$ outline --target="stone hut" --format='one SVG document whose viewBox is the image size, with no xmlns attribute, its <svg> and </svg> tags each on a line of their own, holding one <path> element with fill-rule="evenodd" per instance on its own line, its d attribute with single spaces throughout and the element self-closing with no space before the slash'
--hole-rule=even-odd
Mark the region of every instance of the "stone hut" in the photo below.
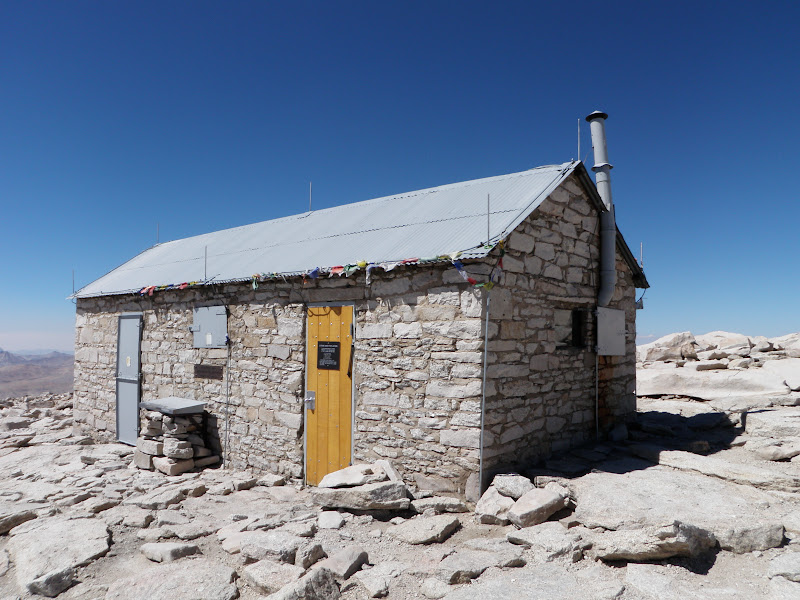
<svg viewBox="0 0 800 600">
<path fill-rule="evenodd" d="M 532 462 L 591 439 L 630 417 L 635 409 L 635 288 L 649 285 L 618 230 L 614 229 L 616 283 L 610 303 L 598 310 L 600 215 L 607 210 L 583 164 L 577 161 L 345 205 L 156 245 L 77 292 L 74 423 L 101 441 L 136 442 L 139 402 L 171 396 L 206 402 L 207 442 L 233 467 L 281 473 L 314 485 L 327 473 L 351 464 L 388 458 L 404 477 L 424 489 L 448 490 L 474 497 L 485 478 L 500 467 Z"/>
</svg>

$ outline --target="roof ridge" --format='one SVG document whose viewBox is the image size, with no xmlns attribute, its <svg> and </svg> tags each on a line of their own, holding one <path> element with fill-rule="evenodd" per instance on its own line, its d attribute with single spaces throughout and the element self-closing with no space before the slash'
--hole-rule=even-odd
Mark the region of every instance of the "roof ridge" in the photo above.
<svg viewBox="0 0 800 600">
<path fill-rule="evenodd" d="M 368 199 L 305 212 L 268 219 L 233 227 L 198 234 L 160 243 L 152 247 L 161 246 L 189 239 L 215 235 L 220 233 L 237 231 L 257 226 L 263 223 L 296 220 L 309 217 L 313 214 L 332 213 L 339 210 L 348 209 L 355 206 L 365 206 L 370 204 L 406 198 L 416 197 L 426 193 L 433 193 L 456 188 L 503 180 L 528 175 L 540 170 L 557 168 L 561 171 L 573 161 L 559 164 L 544 165 L 523 171 L 458 182 L 391 195 Z"/>
</svg>

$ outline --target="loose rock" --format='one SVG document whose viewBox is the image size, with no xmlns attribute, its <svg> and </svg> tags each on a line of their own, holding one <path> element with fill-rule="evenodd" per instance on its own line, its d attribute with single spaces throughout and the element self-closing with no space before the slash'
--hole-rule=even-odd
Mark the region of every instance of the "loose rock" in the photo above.
<svg viewBox="0 0 800 600">
<path fill-rule="evenodd" d="M 295 556 L 295 565 L 302 567 L 304 569 L 308 569 L 317 562 L 327 556 L 327 555 L 322 547 L 319 543 L 310 543 L 298 549 Z"/>
<path fill-rule="evenodd" d="M 260 592 L 266 594 L 271 594 L 278 591 L 285 586 L 301 578 L 305 571 L 302 567 L 266 560 L 262 560 L 247 566 L 242 572 L 243 579 Z"/>
<path fill-rule="evenodd" d="M 344 524 L 344 519 L 340 513 L 336 511 L 322 511 L 318 518 L 318 527 L 321 529 L 340 529 Z"/>
<path fill-rule="evenodd" d="M 337 576 L 343 579 L 347 579 L 354 573 L 361 568 L 362 565 L 368 562 L 368 554 L 359 546 L 351 545 L 335 553 L 318 564 L 314 569 L 324 569 L 329 570 Z"/>
<path fill-rule="evenodd" d="M 560 522 L 546 522 L 531 527 L 509 532 L 506 539 L 511 543 L 522 545 L 542 554 L 547 562 L 561 556 L 569 556 L 582 549 L 581 535 L 564 527 Z M 581 558 L 577 554 L 574 558 Z"/>
<path fill-rule="evenodd" d="M 508 512 L 514 504 L 514 500 L 507 496 L 500 494 L 494 486 L 490 486 L 482 496 L 476 505 L 475 511 L 480 523 L 505 525 L 509 522 L 508 517 Z"/>
<path fill-rule="evenodd" d="M 412 545 L 421 544 L 428 544 L 436 542 L 441 542 L 448 538 L 454 531 L 460 527 L 460 522 L 458 518 L 450 515 L 438 515 L 429 517 L 418 517 L 386 530 L 388 534 Z"/>
<path fill-rule="evenodd" d="M 516 474 L 501 474 L 494 477 L 492 484 L 500 494 L 510 497 L 516 500 L 535 487 L 529 479 L 523 476 Z"/>
<path fill-rule="evenodd" d="M 440 579 L 430 577 L 424 580 L 420 589 L 421 593 L 426 597 L 433 600 L 437 600 L 445 596 L 452 591 L 452 587 Z"/>
<path fill-rule="evenodd" d="M 140 547 L 141 553 L 150 560 L 161 563 L 171 562 L 176 560 L 199 552 L 198 546 L 191 544 L 186 544 L 167 542 L 162 543 L 148 543 Z"/>
<path fill-rule="evenodd" d="M 361 583 L 367 591 L 370 597 L 383 597 L 388 595 L 390 586 L 392 579 L 400 575 L 406 567 L 404 563 L 393 561 L 381 562 L 370 569 L 358 571 L 355 576 Z"/>
<path fill-rule="evenodd" d="M 317 487 L 324 488 L 334 488 L 360 486 L 369 483 L 373 483 L 386 480 L 387 476 L 382 469 L 373 467 L 372 465 L 352 465 L 334 472 L 326 474 L 319 483 Z"/>
<path fill-rule="evenodd" d="M 246 562 L 252 562 L 267 559 L 290 563 L 294 563 L 297 550 L 304 545 L 304 539 L 286 532 L 279 531 L 259 532 L 251 532 L 242 538 L 240 551 Z"/>
<path fill-rule="evenodd" d="M 782 522 L 766 522 L 744 523 L 717 532 L 717 538 L 722 549 L 738 553 L 745 553 L 777 547 L 782 544 L 784 536 L 784 530 Z"/>
<path fill-rule="evenodd" d="M 411 504 L 407 494 L 407 488 L 402 482 L 389 482 L 373 483 L 351 488 L 313 488 L 311 494 L 314 501 L 324 508 L 339 508 L 351 510 L 407 510 Z"/>
<path fill-rule="evenodd" d="M 565 498 L 561 495 L 548 489 L 532 489 L 519 498 L 508 511 L 508 518 L 511 522 L 519 527 L 529 527 L 544 522 L 553 514 L 565 507 Z"/>
<path fill-rule="evenodd" d="M 319 567 L 312 570 L 299 580 L 286 586 L 279 591 L 267 597 L 270 600 L 338 600 L 340 596 L 339 587 L 333 572 L 326 568 Z"/>
<path fill-rule="evenodd" d="M 444 558 L 439 564 L 436 571 L 437 577 L 449 584 L 466 583 L 479 576 L 487 569 L 491 567 L 519 567 L 525 564 L 518 552 L 509 553 L 465 549 L 456 552 Z"/>
<path fill-rule="evenodd" d="M 427 510 L 433 510 L 436 514 L 445 513 L 459 513 L 466 512 L 467 508 L 465 503 L 459 499 L 445 496 L 434 496 L 426 498 L 418 499 L 411 502 L 412 508 L 418 513 L 423 513 Z"/>
</svg>

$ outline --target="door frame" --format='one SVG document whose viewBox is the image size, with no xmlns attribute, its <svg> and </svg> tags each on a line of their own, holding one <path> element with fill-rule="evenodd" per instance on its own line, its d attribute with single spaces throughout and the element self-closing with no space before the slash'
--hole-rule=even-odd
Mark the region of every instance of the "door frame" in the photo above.
<svg viewBox="0 0 800 600">
<path fill-rule="evenodd" d="M 356 306 L 354 302 L 314 302 L 305 304 L 304 309 L 305 350 L 304 381 L 302 404 L 303 442 L 303 484 L 308 486 L 307 479 L 307 439 L 308 431 L 306 419 L 307 411 L 305 404 L 305 395 L 308 385 L 309 346 L 308 339 L 308 308 L 317 307 L 352 307 L 353 313 L 352 330 L 351 334 L 353 347 L 352 352 L 351 402 L 351 421 L 350 425 L 351 439 L 350 464 L 353 464 L 355 433 L 355 410 L 356 406 L 355 369 L 356 313 Z"/>
<path fill-rule="evenodd" d="M 139 424 L 138 407 L 141 402 L 141 380 L 142 372 L 141 349 L 141 344 L 143 332 L 144 317 L 144 313 L 140 312 L 126 312 L 118 314 L 117 348 L 115 366 L 115 436 L 117 442 L 132 445 L 128 442 L 119 439 L 120 425 L 119 394 L 119 382 L 121 378 L 119 377 L 120 351 L 120 325 L 123 319 L 130 319 L 137 318 L 139 321 L 139 334 L 137 342 L 138 361 L 137 388 L 137 415 L 136 426 L 137 438 L 139 431 Z"/>
</svg>

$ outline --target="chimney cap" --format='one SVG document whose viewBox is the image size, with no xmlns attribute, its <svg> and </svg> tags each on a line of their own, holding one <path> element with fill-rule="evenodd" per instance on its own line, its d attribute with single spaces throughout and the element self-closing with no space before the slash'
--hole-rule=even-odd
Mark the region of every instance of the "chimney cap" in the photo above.
<svg viewBox="0 0 800 600">
<path fill-rule="evenodd" d="M 590 122 L 597 119 L 607 119 L 609 115 L 604 112 L 600 111 L 594 111 L 585 118 L 587 122 Z"/>
</svg>

